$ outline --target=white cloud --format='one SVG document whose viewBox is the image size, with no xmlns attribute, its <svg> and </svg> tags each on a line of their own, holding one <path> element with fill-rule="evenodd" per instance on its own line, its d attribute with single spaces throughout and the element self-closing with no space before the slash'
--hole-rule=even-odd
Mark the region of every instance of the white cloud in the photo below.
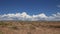
<svg viewBox="0 0 60 34">
<path fill-rule="evenodd" d="M 60 13 L 56 13 L 58 14 L 52 14 L 52 16 L 49 16 L 47 20 L 54 21 L 60 21 Z"/>
<path fill-rule="evenodd" d="M 23 20 L 36 21 L 41 20 L 54 21 L 60 21 L 60 13 L 54 14 L 51 15 L 53 16 L 47 16 L 43 13 L 36 15 L 29 16 L 31 15 L 29 15 L 25 12 L 21 13 L 11 14 L 8 14 L 0 15 L 0 20 Z"/>
<path fill-rule="evenodd" d="M 60 8 L 60 5 L 58 5 L 56 6 Z"/>
</svg>

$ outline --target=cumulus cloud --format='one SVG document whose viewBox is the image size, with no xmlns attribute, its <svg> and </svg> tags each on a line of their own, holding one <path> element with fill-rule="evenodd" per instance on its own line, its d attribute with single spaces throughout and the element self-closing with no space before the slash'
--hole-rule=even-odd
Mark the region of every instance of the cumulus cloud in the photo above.
<svg viewBox="0 0 60 34">
<path fill-rule="evenodd" d="M 52 21 L 60 21 L 60 13 L 56 13 L 58 14 L 52 14 L 52 16 L 49 16 L 47 19 L 47 20 Z"/>
<path fill-rule="evenodd" d="M 43 13 L 37 15 L 33 15 L 31 16 L 26 13 L 27 12 L 22 12 L 22 13 L 10 14 L 8 14 L 0 15 L 0 20 L 21 20 L 26 21 L 24 20 L 33 21 L 37 21 L 41 20 L 52 21 L 60 21 L 60 13 L 54 14 L 51 15 L 53 16 L 47 16 Z"/>
</svg>

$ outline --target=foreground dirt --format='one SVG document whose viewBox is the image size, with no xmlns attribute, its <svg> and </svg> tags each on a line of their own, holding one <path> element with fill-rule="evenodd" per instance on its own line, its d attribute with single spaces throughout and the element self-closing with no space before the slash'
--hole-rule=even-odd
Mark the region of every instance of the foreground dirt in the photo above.
<svg viewBox="0 0 60 34">
<path fill-rule="evenodd" d="M 40 21 L 42 22 L 34 21 L 36 22 L 32 21 L 33 22 L 27 21 L 0 21 L 0 34 L 60 34 L 60 22 L 50 22 L 44 21 L 45 22 Z"/>
</svg>

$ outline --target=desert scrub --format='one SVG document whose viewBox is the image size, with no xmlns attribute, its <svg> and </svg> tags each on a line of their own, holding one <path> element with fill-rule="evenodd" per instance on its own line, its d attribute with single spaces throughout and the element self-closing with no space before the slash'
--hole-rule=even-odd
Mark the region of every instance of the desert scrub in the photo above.
<svg viewBox="0 0 60 34">
<path fill-rule="evenodd" d="M 48 27 L 53 28 L 60 28 L 60 26 L 55 26 L 51 25 Z"/>
<path fill-rule="evenodd" d="M 16 30 L 20 29 L 16 26 L 12 26 L 9 28 Z"/>
<path fill-rule="evenodd" d="M 31 34 L 31 32 L 27 32 L 27 34 Z"/>
<path fill-rule="evenodd" d="M 20 22 L 21 25 L 25 25 L 26 23 L 22 21 L 23 22 Z"/>
<path fill-rule="evenodd" d="M 2 26 L 3 27 L 8 25 L 8 24 L 2 21 L 0 21 L 0 26 Z"/>
<path fill-rule="evenodd" d="M 33 26 L 31 25 L 29 26 L 30 30 L 34 30 L 37 29 Z"/>
<path fill-rule="evenodd" d="M 3 34 L 2 30 L 1 32 L 0 30 L 0 34 Z"/>
<path fill-rule="evenodd" d="M 31 23 L 33 26 L 38 27 L 41 25 L 38 23 Z"/>
</svg>

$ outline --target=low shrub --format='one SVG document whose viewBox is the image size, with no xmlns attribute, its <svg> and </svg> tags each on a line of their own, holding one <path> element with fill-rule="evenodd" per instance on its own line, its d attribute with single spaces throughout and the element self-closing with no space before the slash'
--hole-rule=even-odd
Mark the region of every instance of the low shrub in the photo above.
<svg viewBox="0 0 60 34">
<path fill-rule="evenodd" d="M 54 26 L 50 25 L 49 27 L 54 28 L 60 28 L 60 26 Z"/>
<path fill-rule="evenodd" d="M 18 30 L 18 27 L 16 26 L 11 26 L 13 27 L 9 27 L 15 30 Z"/>
</svg>

